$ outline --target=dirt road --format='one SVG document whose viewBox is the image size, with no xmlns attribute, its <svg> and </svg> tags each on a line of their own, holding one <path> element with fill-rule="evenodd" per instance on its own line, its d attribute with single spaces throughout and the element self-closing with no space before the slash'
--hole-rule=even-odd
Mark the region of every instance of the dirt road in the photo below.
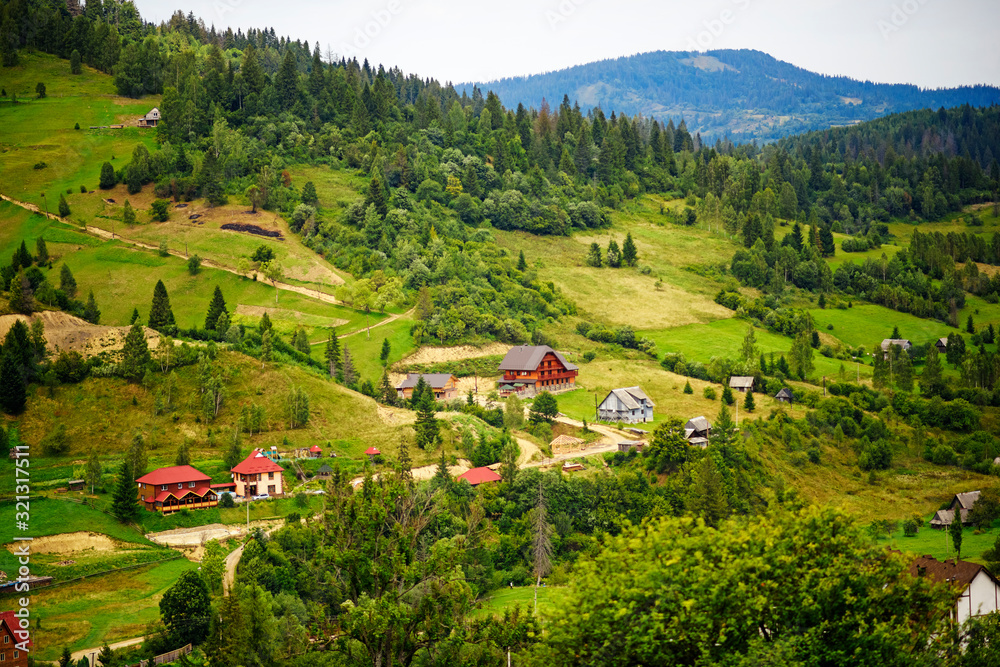
<svg viewBox="0 0 1000 667">
<path fill-rule="evenodd" d="M 82 658 L 86 657 L 89 661 L 92 667 L 98 664 L 97 660 L 97 656 L 103 648 L 104 645 L 86 649 L 80 651 L 72 652 L 71 656 L 74 664 Z M 136 645 L 144 641 L 144 636 L 134 638 L 110 644 L 109 647 L 113 650 L 124 648 Z M 57 664 L 55 661 L 50 664 Z"/>
</svg>

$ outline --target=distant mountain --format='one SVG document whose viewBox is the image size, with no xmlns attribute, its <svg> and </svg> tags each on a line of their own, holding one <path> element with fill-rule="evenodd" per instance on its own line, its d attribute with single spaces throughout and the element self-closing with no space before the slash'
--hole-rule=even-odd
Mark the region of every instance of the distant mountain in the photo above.
<svg viewBox="0 0 1000 667">
<path fill-rule="evenodd" d="M 495 92 L 506 107 L 516 107 L 518 103 L 538 108 L 544 97 L 554 109 L 567 94 L 571 102 L 577 101 L 584 111 L 599 105 L 604 111 L 653 117 L 664 121 L 684 119 L 690 132 L 700 132 L 704 138 L 728 137 L 737 141 L 769 141 L 800 132 L 853 124 L 897 112 L 926 108 L 953 107 L 962 105 L 987 106 L 1000 102 L 1000 88 L 980 85 L 948 89 L 927 90 L 908 84 L 881 84 L 813 73 L 754 50 L 717 50 L 703 53 L 660 51 L 596 62 L 548 73 L 475 84 L 461 84 L 455 89 L 472 94 L 473 85 Z"/>
</svg>

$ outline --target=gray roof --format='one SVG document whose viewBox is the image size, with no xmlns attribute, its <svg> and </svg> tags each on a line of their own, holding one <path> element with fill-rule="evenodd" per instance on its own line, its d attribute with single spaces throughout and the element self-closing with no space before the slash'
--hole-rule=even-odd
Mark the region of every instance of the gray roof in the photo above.
<svg viewBox="0 0 1000 667">
<path fill-rule="evenodd" d="M 692 432 L 707 431 L 711 429 L 711 425 L 704 415 L 690 419 L 685 425 L 685 431 L 691 430 Z"/>
<path fill-rule="evenodd" d="M 980 491 L 975 491 L 956 494 L 953 500 L 952 506 L 957 502 L 962 509 L 971 509 L 980 496 Z"/>
<path fill-rule="evenodd" d="M 937 342 L 942 345 L 947 346 L 948 342 L 948 338 L 946 337 L 940 337 Z"/>
<path fill-rule="evenodd" d="M 328 464 L 324 463 L 317 471 L 318 475 L 319 474 L 327 473 L 328 474 L 333 472 L 333 470 Z"/>
<path fill-rule="evenodd" d="M 639 386 L 634 386 L 625 388 L 613 389 L 609 393 L 601 403 L 602 406 L 609 396 L 613 394 L 630 410 L 638 409 L 643 407 L 643 402 L 650 407 L 655 407 L 655 405 L 642 390 Z"/>
<path fill-rule="evenodd" d="M 754 383 L 754 376 L 734 376 L 730 378 L 729 386 L 732 388 L 752 387 Z"/>
<path fill-rule="evenodd" d="M 905 339 L 884 339 L 881 344 L 881 349 L 887 352 L 892 345 L 896 345 L 900 347 L 905 350 L 910 348 L 912 346 L 909 340 Z"/>
<path fill-rule="evenodd" d="M 430 374 L 408 373 L 406 378 L 395 388 L 399 390 L 410 388 L 414 388 L 418 383 L 420 377 L 423 377 L 424 381 L 432 388 L 439 389 L 444 387 L 450 380 L 453 376 L 448 373 L 436 373 Z"/>
<path fill-rule="evenodd" d="M 793 399 L 793 394 L 789 388 L 785 387 L 780 390 L 775 396 L 775 398 L 784 398 Z"/>
<path fill-rule="evenodd" d="M 498 368 L 502 371 L 531 371 L 536 370 L 544 357 L 549 353 L 553 353 L 562 365 L 568 370 L 578 370 L 578 366 L 570 363 L 558 352 L 547 346 L 515 346 L 509 350 Z"/>
</svg>

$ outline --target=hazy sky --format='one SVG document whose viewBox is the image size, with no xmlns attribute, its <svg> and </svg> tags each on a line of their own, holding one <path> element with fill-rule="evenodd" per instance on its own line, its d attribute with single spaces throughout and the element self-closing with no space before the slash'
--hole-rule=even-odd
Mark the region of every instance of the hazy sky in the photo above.
<svg viewBox="0 0 1000 667">
<path fill-rule="evenodd" d="M 163 21 L 176 9 L 191 11 L 217 27 L 273 27 L 278 34 L 321 44 L 321 51 L 352 56 L 452 83 L 477 81 L 549 71 L 597 60 L 656 50 L 706 50 L 726 48 L 753 48 L 812 71 L 880 82 L 911 83 L 927 88 L 982 83 L 1000 85 L 1000 1 L 991 0 L 708 0 L 701 2 L 664 0 L 511 0 L 491 3 L 480 0 L 179 0 L 135 0 L 146 20 Z"/>
</svg>

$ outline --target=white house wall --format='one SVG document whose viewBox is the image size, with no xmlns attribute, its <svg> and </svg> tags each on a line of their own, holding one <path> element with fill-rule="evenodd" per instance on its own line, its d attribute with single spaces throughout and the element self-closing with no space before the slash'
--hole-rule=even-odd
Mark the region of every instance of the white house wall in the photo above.
<svg viewBox="0 0 1000 667">
<path fill-rule="evenodd" d="M 973 616 L 981 616 L 1000 609 L 1000 588 L 986 572 L 980 571 L 959 599 L 957 605 L 958 619 L 959 623 L 963 623 Z"/>
</svg>

